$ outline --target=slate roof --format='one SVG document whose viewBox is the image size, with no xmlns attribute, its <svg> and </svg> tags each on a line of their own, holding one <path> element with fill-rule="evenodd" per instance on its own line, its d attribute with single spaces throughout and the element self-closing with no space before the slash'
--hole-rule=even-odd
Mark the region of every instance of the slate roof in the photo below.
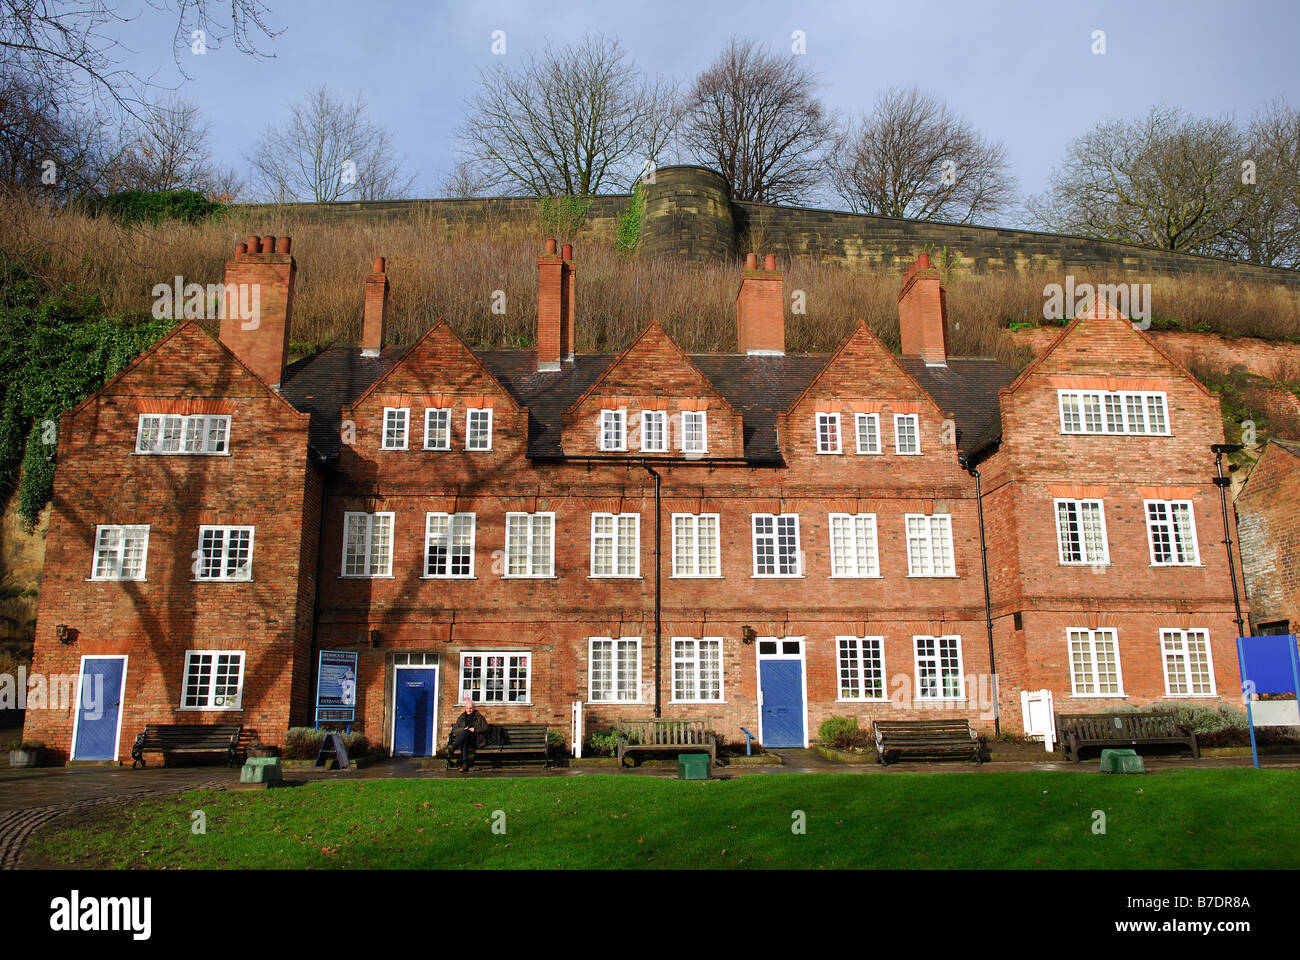
<svg viewBox="0 0 1300 960">
<path fill-rule="evenodd" d="M 744 416 L 744 456 L 753 463 L 776 464 L 782 460 L 777 442 L 776 421 L 824 367 L 830 355 L 751 356 L 703 353 L 689 357 L 709 381 Z M 561 432 L 563 414 L 613 363 L 615 354 L 581 354 L 557 372 L 537 372 L 535 350 L 488 350 L 473 352 L 517 402 L 529 409 L 529 456 L 538 459 L 562 457 Z M 311 442 L 324 458 L 339 453 L 340 409 L 354 401 L 404 355 L 408 348 L 388 347 L 376 358 L 362 358 L 356 345 L 336 344 L 287 368 L 281 392 L 297 409 L 311 413 Z M 966 453 L 996 437 L 1001 430 L 997 391 L 1015 379 L 1016 371 L 992 359 L 949 358 L 949 367 L 928 367 L 919 358 L 901 358 L 902 365 L 956 422 L 958 447 Z"/>
</svg>

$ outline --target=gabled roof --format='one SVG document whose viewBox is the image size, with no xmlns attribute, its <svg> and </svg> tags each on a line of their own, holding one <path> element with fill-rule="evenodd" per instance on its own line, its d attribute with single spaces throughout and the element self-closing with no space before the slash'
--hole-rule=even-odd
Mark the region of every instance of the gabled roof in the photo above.
<svg viewBox="0 0 1300 960">
<path fill-rule="evenodd" d="M 286 368 L 280 394 L 296 408 L 311 415 L 310 435 L 312 447 L 324 458 L 336 456 L 340 449 L 341 409 L 352 404 L 406 354 L 407 347 L 387 347 L 376 357 L 363 357 L 359 346 L 339 342 L 314 355 L 298 360 Z"/>
</svg>

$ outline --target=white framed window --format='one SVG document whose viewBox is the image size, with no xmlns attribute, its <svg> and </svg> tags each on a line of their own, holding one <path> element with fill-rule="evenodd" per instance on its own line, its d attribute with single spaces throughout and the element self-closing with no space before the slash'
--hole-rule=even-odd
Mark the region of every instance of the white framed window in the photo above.
<svg viewBox="0 0 1300 960">
<path fill-rule="evenodd" d="M 666 410 L 642 410 L 641 415 L 641 432 L 640 443 L 642 452 L 663 453 L 668 452 L 668 414 Z"/>
<path fill-rule="evenodd" d="M 1067 631 L 1069 649 L 1072 692 L 1074 696 L 1123 696 L 1122 680 L 1116 630 L 1112 628 L 1092 630 L 1084 628 L 1072 628 Z"/>
<path fill-rule="evenodd" d="M 390 450 L 408 450 L 409 420 L 409 408 L 403 408 L 385 407 L 383 415 L 383 428 L 381 444 L 381 449 Z"/>
<path fill-rule="evenodd" d="M 490 451 L 492 447 L 493 413 L 492 408 L 469 408 L 466 415 L 466 450 L 473 451 Z"/>
<path fill-rule="evenodd" d="M 474 574 L 474 553 L 476 526 L 476 515 L 472 513 L 458 513 L 430 512 L 426 514 L 425 578 L 472 578 Z"/>
<path fill-rule="evenodd" d="M 181 705 L 181 709 L 227 710 L 240 710 L 242 705 L 242 686 L 244 659 L 244 651 L 200 650 L 187 650 L 185 656 L 185 667 Z"/>
<path fill-rule="evenodd" d="M 838 669 L 838 699 L 844 701 L 875 701 L 887 699 L 883 636 L 869 636 L 863 637 L 837 636 Z"/>
<path fill-rule="evenodd" d="M 672 702 L 685 703 L 722 702 L 722 637 L 691 638 L 672 637 Z"/>
<path fill-rule="evenodd" d="M 1078 564 L 1085 565 L 1108 564 L 1109 560 L 1103 502 L 1099 500 L 1078 500 L 1058 498 L 1054 500 L 1057 518 L 1058 549 L 1059 561 L 1062 565 Z"/>
<path fill-rule="evenodd" d="M 1167 398 L 1165 392 L 1058 390 L 1061 432 L 1072 434 L 1115 434 L 1166 435 L 1170 434 L 1167 410 Z"/>
<path fill-rule="evenodd" d="M 876 516 L 872 514 L 853 514 L 831 513 L 829 519 L 831 558 L 831 576 L 851 578 L 879 577 L 879 568 Z"/>
<path fill-rule="evenodd" d="M 146 571 L 149 530 L 149 525 L 101 525 L 96 527 L 96 537 L 91 580 L 145 580 Z"/>
<path fill-rule="evenodd" d="M 950 515 L 936 514 L 931 516 L 921 515 L 906 515 L 905 519 L 908 551 L 909 577 L 934 577 L 955 576 L 955 569 Z"/>
<path fill-rule="evenodd" d="M 530 704 L 531 654 L 527 652 L 497 651 L 474 651 L 461 653 L 460 678 L 460 701 L 468 697 L 476 703 L 519 704 Z"/>
<path fill-rule="evenodd" d="M 820 454 L 841 454 L 840 414 L 836 412 L 821 412 L 816 414 L 817 451 Z"/>
<path fill-rule="evenodd" d="M 1191 501 L 1169 501 L 1145 500 L 1144 505 L 1146 514 L 1152 565 L 1198 565 L 1200 561 L 1195 526 L 1193 507 Z"/>
<path fill-rule="evenodd" d="M 1199 629 L 1187 630 L 1173 629 L 1162 629 L 1160 633 L 1164 668 L 1166 695 L 1171 696 L 1215 696 L 1215 682 L 1208 630 Z"/>
<path fill-rule="evenodd" d="M 626 409 L 602 409 L 600 415 L 600 426 L 599 449 L 603 451 L 626 451 L 627 447 L 626 438 Z"/>
<path fill-rule="evenodd" d="M 641 670 L 640 637 L 598 638 L 589 639 L 589 658 L 588 701 L 599 703 L 640 703 Z"/>
<path fill-rule="evenodd" d="M 919 414 L 895 414 L 894 419 L 895 443 L 895 453 L 899 455 L 919 455 L 921 452 L 919 440 Z"/>
<path fill-rule="evenodd" d="M 639 527 L 640 515 L 633 513 L 616 514 L 608 513 L 592 513 L 591 518 L 591 577 L 639 577 Z"/>
<path fill-rule="evenodd" d="M 962 667 L 961 638 L 956 635 L 939 636 L 914 636 L 915 649 L 917 700 L 964 700 L 964 679 Z"/>
<path fill-rule="evenodd" d="M 506 559 L 504 577 L 550 577 L 554 575 L 554 536 L 555 516 L 553 512 L 526 513 L 512 512 L 506 514 L 506 536 L 505 541 Z"/>
<path fill-rule="evenodd" d="M 857 413 L 855 417 L 856 449 L 857 454 L 883 454 L 880 431 L 880 419 L 878 413 Z"/>
<path fill-rule="evenodd" d="M 225 455 L 229 453 L 228 440 L 231 417 L 227 415 L 205 415 L 187 416 L 160 414 L 140 414 L 138 426 L 136 453 L 158 455 Z"/>
<path fill-rule="evenodd" d="M 753 514 L 752 519 L 753 531 L 754 577 L 802 577 L 802 559 L 799 541 L 799 519 L 797 514 L 770 515 L 766 514 Z"/>
<path fill-rule="evenodd" d="M 387 577 L 392 575 L 392 549 L 394 525 L 394 512 L 367 513 L 361 512 L 344 512 L 344 542 L 342 566 L 342 577 Z"/>
<path fill-rule="evenodd" d="M 683 453 L 694 454 L 707 453 L 707 411 L 683 411 L 681 415 L 682 428 L 681 447 Z"/>
<path fill-rule="evenodd" d="M 447 408 L 425 408 L 425 423 L 424 448 L 428 450 L 438 450 L 445 451 L 451 449 L 451 410 Z"/>
<path fill-rule="evenodd" d="M 718 514 L 672 514 L 672 539 L 673 577 L 720 577 L 720 546 L 719 539 L 720 519 Z"/>
<path fill-rule="evenodd" d="M 254 526 L 217 526 L 201 525 L 199 529 L 199 544 L 197 560 L 195 565 L 196 579 L 203 580 L 243 581 L 252 580 L 252 562 L 254 539 Z"/>
</svg>

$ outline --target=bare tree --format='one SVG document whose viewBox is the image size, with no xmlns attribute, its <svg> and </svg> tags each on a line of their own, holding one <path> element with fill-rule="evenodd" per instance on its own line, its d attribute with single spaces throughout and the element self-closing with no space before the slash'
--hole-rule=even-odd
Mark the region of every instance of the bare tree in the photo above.
<svg viewBox="0 0 1300 960">
<path fill-rule="evenodd" d="M 410 191 L 415 176 L 404 176 L 389 133 L 369 120 L 369 106 L 360 94 L 350 102 L 335 97 L 323 85 L 290 106 L 290 116 L 285 125 L 268 127 L 248 157 L 259 192 L 272 203 L 304 200 L 321 201 L 393 199 Z"/>
<path fill-rule="evenodd" d="M 59 98 L 7 66 L 0 67 L 0 191 L 34 193 L 59 201 L 88 195 L 105 189 L 105 179 L 116 159 L 116 145 L 106 118 L 89 111 L 59 110 Z"/>
<path fill-rule="evenodd" d="M 35 88 L 59 92 L 61 105 L 82 103 L 91 98 L 133 111 L 147 101 L 145 94 L 153 85 L 152 80 L 122 66 L 123 47 L 112 34 L 114 29 L 137 18 L 121 12 L 112 0 L 0 0 L 0 46 L 6 62 L 22 73 Z M 229 38 L 240 52 L 259 57 L 258 34 L 270 40 L 279 34 L 264 22 L 269 8 L 260 0 L 150 0 L 149 8 L 176 16 L 172 51 L 177 66 L 184 75 L 183 57 L 191 53 L 216 48 Z M 229 18 L 216 12 L 228 8 Z"/>
<path fill-rule="evenodd" d="M 1043 196 L 1030 198 L 1026 207 L 1030 221 L 1048 230 L 1188 252 L 1216 253 L 1249 214 L 1241 163 L 1250 148 L 1230 117 L 1193 119 L 1179 109 L 1157 106 L 1141 119 L 1105 121 L 1072 143 L 1065 164 L 1051 175 L 1049 189 Z"/>
<path fill-rule="evenodd" d="M 943 100 L 914 88 L 889 88 L 880 95 L 871 111 L 843 129 L 828 163 L 835 189 L 853 211 L 892 217 L 970 223 L 1001 212 L 1013 204 L 1016 182 L 1009 172 L 1004 145 L 982 137 L 967 121 L 951 112 Z"/>
<path fill-rule="evenodd" d="M 1245 214 L 1236 228 L 1230 231 L 1223 246 L 1224 254 L 1262 265 L 1300 268 L 1300 111 L 1279 97 L 1254 116 L 1246 131 L 1249 148 L 1242 162 L 1242 176 L 1247 183 L 1243 198 Z"/>
<path fill-rule="evenodd" d="M 466 102 L 467 117 L 457 135 L 464 156 L 485 178 L 483 185 L 521 191 L 536 196 L 581 196 L 628 189 L 648 166 L 658 162 L 674 125 L 676 90 L 670 82 L 645 78 L 617 40 L 586 34 L 579 43 L 546 49 L 541 56 L 528 55 L 516 69 L 500 64 L 480 72 L 480 87 Z"/>
<path fill-rule="evenodd" d="M 479 198 L 485 195 L 492 185 L 492 178 L 473 162 L 468 160 L 461 160 L 447 173 L 440 180 L 438 190 L 439 196 L 446 198 L 459 199 Z"/>
<path fill-rule="evenodd" d="M 825 180 L 824 155 L 833 142 L 833 122 L 817 97 L 820 85 L 815 76 L 799 64 L 795 56 L 780 56 L 748 39 L 734 39 L 695 80 L 683 99 L 680 133 L 685 150 L 701 162 L 715 166 L 729 182 L 734 199 L 772 203 L 799 202 Z"/>
</svg>

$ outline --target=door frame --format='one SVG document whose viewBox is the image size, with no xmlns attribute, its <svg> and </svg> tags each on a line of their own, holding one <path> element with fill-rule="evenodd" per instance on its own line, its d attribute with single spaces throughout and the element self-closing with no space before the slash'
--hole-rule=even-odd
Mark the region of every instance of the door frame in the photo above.
<svg viewBox="0 0 1300 960">
<path fill-rule="evenodd" d="M 764 736 L 762 705 L 762 682 L 761 665 L 763 660 L 791 660 L 800 662 L 802 704 L 803 748 L 809 748 L 806 646 L 807 640 L 806 636 L 798 636 L 776 637 L 756 637 L 754 642 L 756 671 L 756 701 L 760 742 L 766 747 Z M 799 641 L 800 651 L 797 655 L 780 652 L 780 644 L 784 641 Z M 775 641 L 778 645 L 778 654 L 760 654 L 761 644 L 765 641 Z"/>
<path fill-rule="evenodd" d="M 432 710 L 431 745 L 432 753 L 428 756 L 436 756 L 439 747 L 437 735 L 438 731 L 437 723 L 439 711 L 439 703 L 442 674 L 442 657 L 433 663 L 415 664 L 393 664 L 393 675 L 391 697 L 391 715 L 389 753 L 390 757 L 395 756 L 397 695 L 398 677 L 400 671 L 411 670 L 431 670 L 435 671 Z"/>
<path fill-rule="evenodd" d="M 112 762 L 119 761 L 121 732 L 124 710 L 125 686 L 129 664 L 129 654 L 108 654 L 104 655 L 82 655 L 80 659 L 76 689 L 74 696 L 74 722 L 69 752 L 70 760 L 80 760 L 76 755 L 82 700 L 82 680 L 85 674 L 86 660 L 122 660 L 122 670 L 119 693 Z"/>
</svg>

